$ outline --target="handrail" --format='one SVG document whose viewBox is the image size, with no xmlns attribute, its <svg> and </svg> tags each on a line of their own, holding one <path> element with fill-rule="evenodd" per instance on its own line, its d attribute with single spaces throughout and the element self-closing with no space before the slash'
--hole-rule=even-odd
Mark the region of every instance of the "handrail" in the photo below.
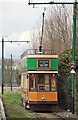
<svg viewBox="0 0 78 120">
<path fill-rule="evenodd" d="M 42 49 L 42 51 L 43 52 L 39 53 L 39 49 L 29 49 L 26 51 L 22 54 L 21 53 L 21 58 L 22 58 L 27 55 L 36 55 L 34 54 L 38 55 L 40 54 L 51 55 L 56 55 L 56 52 L 51 49 Z"/>
</svg>

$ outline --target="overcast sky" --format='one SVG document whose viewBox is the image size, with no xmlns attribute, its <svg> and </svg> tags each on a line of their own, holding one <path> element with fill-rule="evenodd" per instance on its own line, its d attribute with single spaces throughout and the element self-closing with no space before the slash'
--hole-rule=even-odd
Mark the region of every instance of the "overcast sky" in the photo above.
<svg viewBox="0 0 78 120">
<path fill-rule="evenodd" d="M 23 52 L 28 48 L 30 48 L 31 44 L 31 31 L 33 31 L 34 25 L 36 25 L 37 22 L 42 14 L 44 7 L 45 6 L 35 6 L 38 8 L 33 8 L 33 7 L 28 5 L 28 0 L 0 0 L 0 40 L 0 42 L 2 37 L 3 35 L 5 40 L 29 40 L 30 42 L 29 44 L 25 43 L 19 43 L 21 44 L 13 43 L 5 43 L 5 50 L 4 48 L 5 52 L 5 57 L 10 57 L 10 56 L 12 53 L 15 58 L 18 58 L 22 52 Z M 51 1 L 49 0 L 30 0 L 33 2 L 40 1 L 38 2 L 45 1 Z M 2 46 L 1 41 L 0 43 L 0 52 L 2 48 L 1 47 Z M 65 0 L 57 0 L 59 1 L 67 1 Z M 0 59 L 2 55 L 0 53 Z M 55 1 L 56 1 L 56 0 L 52 0 Z M 73 0 L 68 0 L 71 1 Z M 7 37 L 4 36 L 9 36 Z"/>
</svg>

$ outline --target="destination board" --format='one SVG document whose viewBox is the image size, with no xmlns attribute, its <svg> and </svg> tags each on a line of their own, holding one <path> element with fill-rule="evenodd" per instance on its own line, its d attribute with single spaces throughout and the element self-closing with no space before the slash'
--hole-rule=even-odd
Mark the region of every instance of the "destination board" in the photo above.
<svg viewBox="0 0 78 120">
<path fill-rule="evenodd" d="M 49 60 L 38 60 L 38 67 L 49 67 Z"/>
<path fill-rule="evenodd" d="M 48 59 L 40 58 L 42 59 L 37 59 L 37 70 L 50 70 L 51 68 L 51 59 L 46 58 Z"/>
</svg>

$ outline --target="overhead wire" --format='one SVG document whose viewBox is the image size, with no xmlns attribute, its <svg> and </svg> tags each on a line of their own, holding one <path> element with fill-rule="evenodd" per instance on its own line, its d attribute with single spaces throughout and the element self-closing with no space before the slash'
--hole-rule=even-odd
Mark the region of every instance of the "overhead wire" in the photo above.
<svg viewBox="0 0 78 120">
<path fill-rule="evenodd" d="M 41 15 L 37 21 L 32 28 L 32 29 L 36 26 L 40 19 L 41 19 L 42 15 Z M 67 11 L 66 7 L 65 9 L 67 13 L 69 17 L 69 15 L 70 15 Z M 56 27 L 55 27 L 55 28 L 59 29 Z M 49 9 L 49 6 L 48 7 Z M 71 16 L 72 16 L 72 15 L 71 14 Z"/>
<path fill-rule="evenodd" d="M 34 28 L 39 22 L 39 21 L 42 22 L 42 13 L 41 14 L 35 24 L 33 25 L 32 29 L 34 29 Z M 47 9 L 46 10 L 49 8 L 49 4 L 47 7 L 43 7 Z M 41 24 L 42 23 L 40 23 L 40 24 Z M 41 20 L 41 21 L 40 21 L 40 20 Z"/>
</svg>

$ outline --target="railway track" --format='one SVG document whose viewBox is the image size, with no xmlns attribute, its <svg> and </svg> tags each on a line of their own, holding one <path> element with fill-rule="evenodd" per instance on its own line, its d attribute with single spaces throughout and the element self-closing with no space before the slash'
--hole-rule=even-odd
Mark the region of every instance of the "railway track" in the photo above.
<svg viewBox="0 0 78 120">
<path fill-rule="evenodd" d="M 63 117 L 63 116 L 56 114 L 58 113 L 49 112 L 51 113 L 43 112 L 34 112 L 34 116 L 35 115 L 41 120 L 66 120 L 68 119 Z M 62 113 L 61 112 L 61 114 L 62 114 Z"/>
<path fill-rule="evenodd" d="M 38 116 L 44 120 L 51 119 L 57 119 L 61 120 L 61 118 L 60 117 L 53 113 L 37 113 Z"/>
<path fill-rule="evenodd" d="M 69 119 L 73 120 L 77 120 L 73 115 L 73 118 L 71 114 L 66 112 L 62 112 L 58 113 L 59 112 L 55 113 L 57 112 L 34 112 L 39 119 L 40 117 L 40 120 L 71 120 Z"/>
</svg>

